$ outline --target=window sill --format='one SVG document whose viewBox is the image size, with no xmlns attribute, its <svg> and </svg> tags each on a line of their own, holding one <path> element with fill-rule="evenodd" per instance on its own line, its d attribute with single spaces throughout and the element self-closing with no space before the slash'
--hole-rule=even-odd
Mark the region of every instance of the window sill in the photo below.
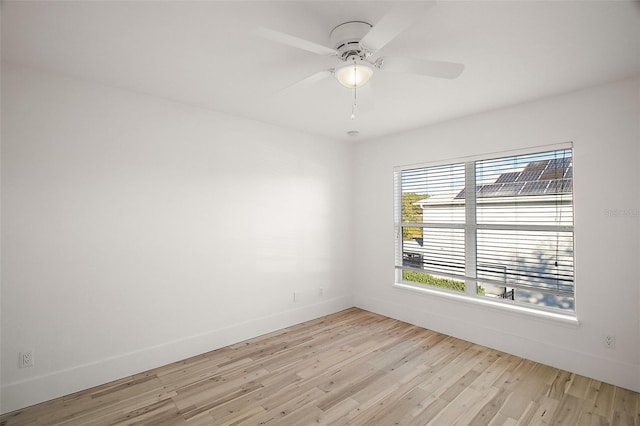
<svg viewBox="0 0 640 426">
<path fill-rule="evenodd" d="M 427 288 L 423 288 L 408 284 L 400 283 L 394 283 L 393 287 L 414 292 L 425 295 L 440 297 L 448 300 L 465 304 L 472 304 L 480 308 L 512 314 L 522 317 L 547 322 L 572 328 L 578 328 L 580 324 L 575 315 L 540 310 L 523 306 L 508 304 L 489 299 L 474 297 L 464 294 L 450 291 Z"/>
</svg>

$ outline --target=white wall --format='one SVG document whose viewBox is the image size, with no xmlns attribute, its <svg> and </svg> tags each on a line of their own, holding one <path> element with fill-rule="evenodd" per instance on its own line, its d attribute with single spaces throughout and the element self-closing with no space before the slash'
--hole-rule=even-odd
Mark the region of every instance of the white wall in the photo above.
<svg viewBox="0 0 640 426">
<path fill-rule="evenodd" d="M 349 275 L 350 221 L 350 147 L 341 143 L 143 95 L 2 64 L 2 346 L 1 351 L 2 413 L 181 359 L 352 306 Z M 35 366 L 18 370 L 18 351 L 34 350 Z"/>
<path fill-rule="evenodd" d="M 640 296 L 639 291 L 640 263 L 639 118 L 640 80 L 631 79 L 518 106 L 468 117 L 373 141 L 359 143 L 354 150 L 354 201 L 355 221 L 354 250 L 356 262 L 355 297 L 357 306 L 464 339 L 634 390 L 640 392 Z M 393 287 L 394 275 L 393 195 L 392 172 L 394 166 L 449 159 L 564 142 L 574 141 L 574 166 L 576 294 L 576 310 L 580 325 L 576 327 L 435 296 L 420 294 Z M 604 333 L 617 335 L 616 349 L 603 348 L 602 338 Z"/>
<path fill-rule="evenodd" d="M 2 164 L 1 411 L 5 412 L 167 363 L 351 306 L 353 281 L 357 306 L 640 392 L 640 274 L 639 80 L 629 80 L 357 144 L 353 153 L 345 144 L 155 98 L 2 64 Z M 575 327 L 393 288 L 392 168 L 398 165 L 566 142 L 574 141 L 577 311 L 581 326 Z M 18 369 L 18 351 L 35 350 L 35 367 Z M 616 350 L 605 349 L 601 342 L 603 333 L 617 334 Z"/>
</svg>

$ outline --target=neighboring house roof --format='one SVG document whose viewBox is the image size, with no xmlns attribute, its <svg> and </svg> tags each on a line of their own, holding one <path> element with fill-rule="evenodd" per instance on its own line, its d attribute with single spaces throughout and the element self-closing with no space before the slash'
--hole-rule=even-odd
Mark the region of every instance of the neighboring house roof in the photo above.
<svg viewBox="0 0 640 426">
<path fill-rule="evenodd" d="M 558 158 L 530 162 L 523 169 L 504 172 L 493 182 L 476 186 L 476 195 L 478 199 L 485 198 L 484 202 L 498 202 L 507 197 L 512 201 L 516 198 L 532 201 L 531 196 L 536 196 L 535 201 L 539 202 L 547 199 L 554 199 L 555 195 L 572 193 L 572 186 L 573 176 L 571 158 Z M 466 188 L 463 188 L 455 197 L 445 196 L 434 196 L 417 201 L 415 204 L 423 207 L 427 205 L 455 205 L 464 203 Z"/>
</svg>

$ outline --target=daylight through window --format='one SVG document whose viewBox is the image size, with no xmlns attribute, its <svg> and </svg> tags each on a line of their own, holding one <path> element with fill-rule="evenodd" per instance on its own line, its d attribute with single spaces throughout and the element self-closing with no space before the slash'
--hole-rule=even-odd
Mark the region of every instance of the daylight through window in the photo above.
<svg viewBox="0 0 640 426">
<path fill-rule="evenodd" d="M 420 287 L 424 286 L 462 293 L 475 297 L 493 298 L 511 303 L 532 305 L 544 309 L 574 311 L 573 200 L 573 164 L 571 147 L 550 151 L 422 167 L 400 168 L 395 174 L 396 258 L 397 282 Z"/>
</svg>

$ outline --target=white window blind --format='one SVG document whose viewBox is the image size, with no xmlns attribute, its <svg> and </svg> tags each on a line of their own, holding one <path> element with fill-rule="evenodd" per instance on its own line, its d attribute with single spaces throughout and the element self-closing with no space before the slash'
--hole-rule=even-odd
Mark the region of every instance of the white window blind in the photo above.
<svg viewBox="0 0 640 426">
<path fill-rule="evenodd" d="M 478 297 L 490 297 L 547 308 L 574 310 L 573 211 L 573 165 L 571 148 L 440 165 L 401 169 L 395 173 L 396 201 L 396 265 L 398 281 L 420 286 L 433 286 L 466 293 Z M 470 194 L 467 188 L 476 188 Z"/>
<path fill-rule="evenodd" d="M 402 278 L 407 280 L 445 287 L 451 278 L 458 281 L 449 287 L 449 290 L 464 291 L 465 263 L 465 198 L 458 196 L 465 186 L 465 163 L 426 167 L 404 170 L 400 174 L 401 212 L 401 243 L 402 257 L 396 266 L 402 270 Z"/>
<path fill-rule="evenodd" d="M 505 291 L 512 291 L 523 300 L 563 308 L 573 308 L 574 287 L 573 240 L 573 181 L 571 148 L 531 154 L 476 161 L 477 269 L 478 282 L 490 294 L 503 296 Z"/>
</svg>

